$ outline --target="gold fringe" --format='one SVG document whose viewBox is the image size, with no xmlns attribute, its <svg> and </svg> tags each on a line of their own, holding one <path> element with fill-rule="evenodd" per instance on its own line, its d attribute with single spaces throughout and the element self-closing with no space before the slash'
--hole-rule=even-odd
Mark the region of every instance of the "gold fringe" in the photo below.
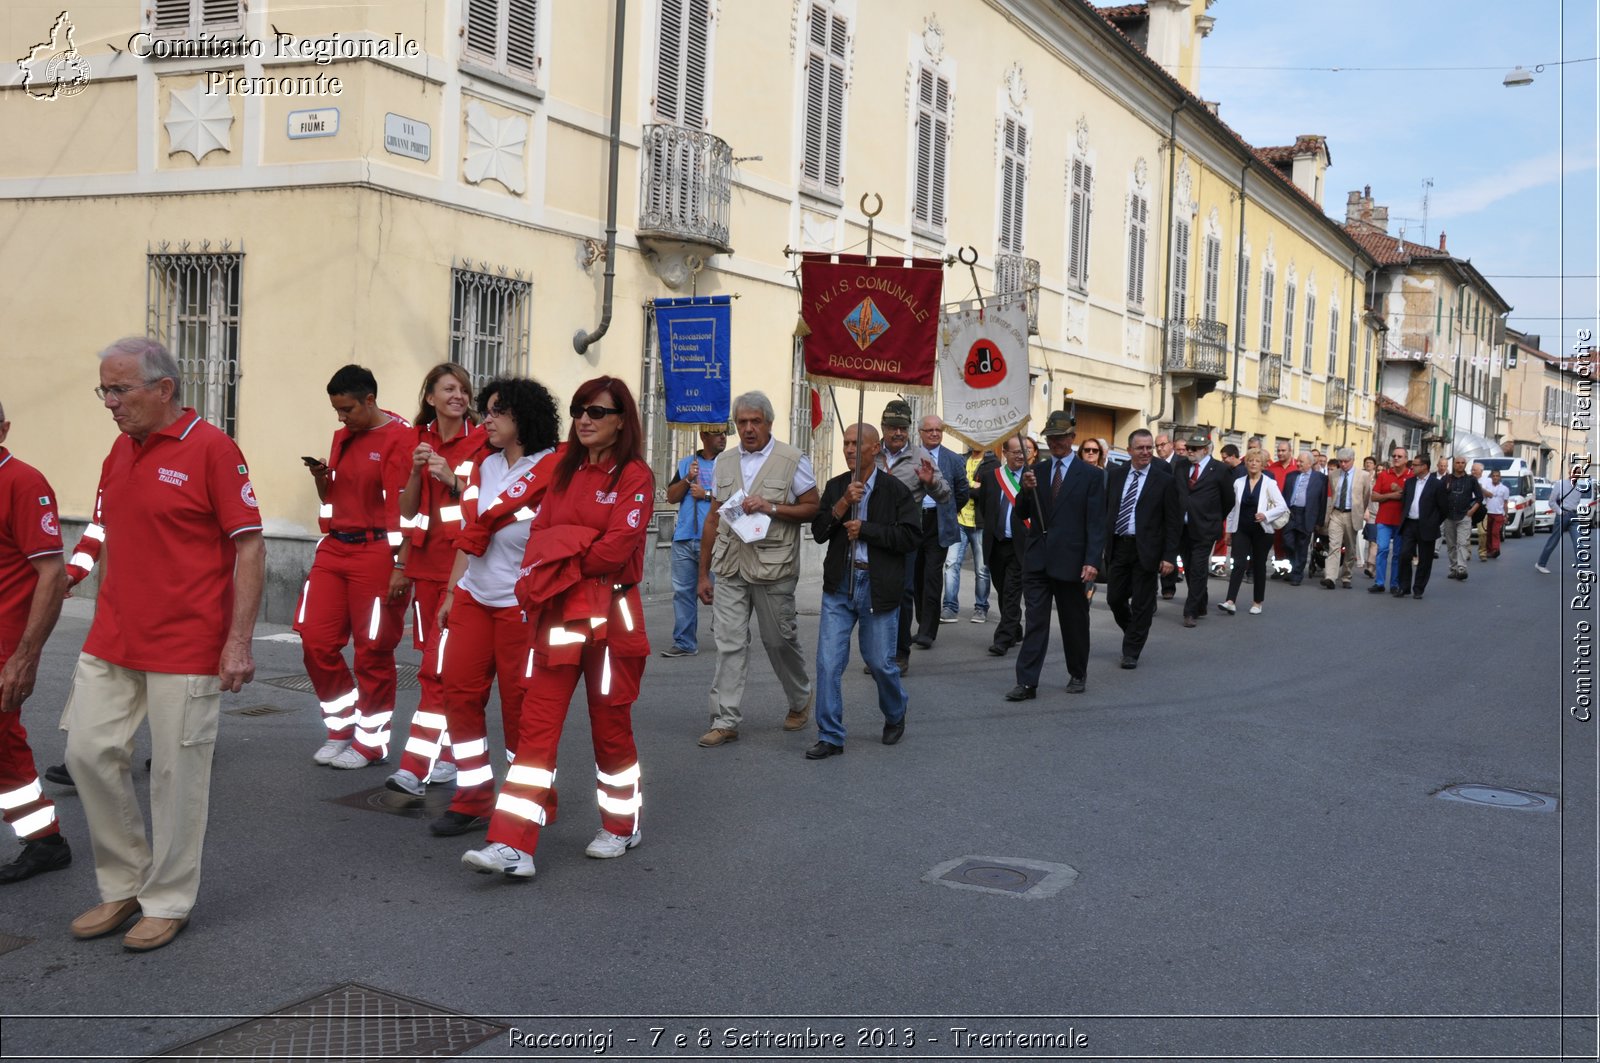
<svg viewBox="0 0 1600 1063">
<path fill-rule="evenodd" d="M 812 331 L 801 316 L 798 320 L 793 332 L 793 336 L 799 338 L 803 338 L 810 335 Z"/>
<path fill-rule="evenodd" d="M 993 451 L 998 455 L 1001 447 L 1007 439 L 1023 434 L 1027 428 L 1031 415 L 1025 417 L 1018 425 L 991 443 L 987 444 L 978 443 L 946 424 L 945 433 L 961 441 L 969 447 Z"/>
<path fill-rule="evenodd" d="M 690 423 L 666 421 L 668 429 L 685 430 L 692 430 L 698 432 L 728 431 L 729 422 L 711 423 L 694 422 Z"/>
</svg>

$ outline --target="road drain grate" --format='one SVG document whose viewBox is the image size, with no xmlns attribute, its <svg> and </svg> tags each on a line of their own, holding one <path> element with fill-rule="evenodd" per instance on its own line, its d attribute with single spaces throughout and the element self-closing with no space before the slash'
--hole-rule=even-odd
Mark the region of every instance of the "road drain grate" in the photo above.
<svg viewBox="0 0 1600 1063">
<path fill-rule="evenodd" d="M 303 673 L 260 680 L 267 684 L 294 691 L 306 693 L 314 693 L 309 676 Z M 418 689 L 418 666 L 409 664 L 396 664 L 397 689 Z"/>
<path fill-rule="evenodd" d="M 34 939 L 0 933 L 0 955 L 16 950 L 32 943 Z"/>
<path fill-rule="evenodd" d="M 1067 865 L 1022 858 L 967 856 L 942 863 L 922 876 L 922 881 L 955 889 L 974 891 L 1032 900 L 1054 896 L 1076 879 L 1079 872 Z"/>
<path fill-rule="evenodd" d="M 381 786 L 340 797 L 327 799 L 332 803 L 354 808 L 398 815 L 410 818 L 437 818 L 447 810 L 453 797 L 454 787 L 450 785 L 435 785 L 428 787 L 424 797 L 418 798 Z"/>
<path fill-rule="evenodd" d="M 293 712 L 293 709 L 269 704 L 259 704 L 248 706 L 232 708 L 223 710 L 224 714 L 246 717 L 262 717 Z"/>
<path fill-rule="evenodd" d="M 459 1055 L 506 1030 L 502 1026 L 450 1012 L 438 1007 L 355 983 L 347 983 L 262 1017 L 248 1020 L 201 1039 L 184 1044 L 143 1062 L 172 1058 L 385 1060 L 391 1063 L 419 1063 L 423 1060 Z"/>
<path fill-rule="evenodd" d="M 1511 788 L 1479 784 L 1458 784 L 1446 787 L 1436 793 L 1440 799 L 1531 812 L 1549 812 L 1557 808 L 1558 800 L 1554 795 L 1543 794 Z"/>
</svg>

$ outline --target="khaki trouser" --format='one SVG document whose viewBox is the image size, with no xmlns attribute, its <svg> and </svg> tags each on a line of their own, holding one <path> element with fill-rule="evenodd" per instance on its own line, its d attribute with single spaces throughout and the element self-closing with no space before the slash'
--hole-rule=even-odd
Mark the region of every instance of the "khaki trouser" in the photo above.
<svg viewBox="0 0 1600 1063">
<path fill-rule="evenodd" d="M 1448 548 L 1449 567 L 1451 573 L 1462 574 L 1466 573 L 1467 563 L 1470 556 L 1470 535 L 1473 527 L 1470 518 L 1464 517 L 1458 520 L 1445 519 L 1442 524 L 1442 532 Z"/>
<path fill-rule="evenodd" d="M 1325 578 L 1338 580 L 1342 582 L 1350 582 L 1354 566 L 1360 562 L 1363 543 L 1360 526 L 1354 513 L 1341 511 L 1330 507 L 1327 517 L 1328 551 Z M 1344 551 L 1342 559 L 1339 553 L 1342 546 Z M 1338 564 L 1336 577 L 1333 565 Z"/>
<path fill-rule="evenodd" d="M 186 917 L 194 905 L 199 885 L 202 845 L 207 822 L 210 776 L 220 708 L 220 685 L 217 676 L 154 673 L 129 670 L 84 653 L 79 658 L 62 727 L 68 731 L 66 761 L 84 808 L 94 850 L 97 882 L 102 901 L 111 902 L 137 897 L 143 916 L 174 919 Z M 151 839 L 147 843 L 144 820 L 132 780 L 131 761 L 135 733 L 148 716 L 151 740 Z"/>
<path fill-rule="evenodd" d="M 767 655 L 785 692 L 789 711 L 799 711 L 810 705 L 812 687 L 798 639 L 795 599 L 797 577 L 769 584 L 751 584 L 738 575 L 717 577 L 713 601 L 714 635 L 718 656 L 710 696 L 711 727 L 735 730 L 739 728 L 751 637 L 751 618 L 754 614 Z"/>
</svg>

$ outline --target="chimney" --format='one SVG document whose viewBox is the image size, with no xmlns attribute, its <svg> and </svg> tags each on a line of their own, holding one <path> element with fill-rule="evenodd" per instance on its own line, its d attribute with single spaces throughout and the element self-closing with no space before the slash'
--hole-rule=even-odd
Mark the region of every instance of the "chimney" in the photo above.
<svg viewBox="0 0 1600 1063">
<path fill-rule="evenodd" d="M 1447 252 L 1446 241 L 1446 233 L 1441 229 L 1439 241 L 1439 251 L 1443 252 Z"/>
<path fill-rule="evenodd" d="M 1388 223 L 1388 207 L 1373 205 L 1370 185 L 1366 185 L 1361 192 L 1350 191 L 1347 196 L 1346 225 L 1386 234 Z"/>
<path fill-rule="evenodd" d="M 1300 135 L 1296 140 L 1293 150 L 1291 180 L 1310 198 L 1321 207 L 1322 203 L 1323 182 L 1325 171 L 1331 160 L 1326 144 L 1326 138 L 1320 135 Z"/>
</svg>

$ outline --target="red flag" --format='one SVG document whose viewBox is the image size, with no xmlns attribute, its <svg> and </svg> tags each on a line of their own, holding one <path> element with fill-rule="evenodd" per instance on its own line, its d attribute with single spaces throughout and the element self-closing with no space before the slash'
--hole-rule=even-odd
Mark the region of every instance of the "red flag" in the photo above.
<svg viewBox="0 0 1600 1063">
<path fill-rule="evenodd" d="M 870 260 L 862 256 L 806 254 L 801 265 L 802 319 L 809 332 L 804 338 L 805 373 L 812 381 L 881 388 L 906 393 L 933 393 L 943 264 L 937 259 L 895 260 Z"/>
<path fill-rule="evenodd" d="M 820 393 L 813 387 L 810 391 L 811 405 L 811 427 L 813 431 L 819 429 L 824 419 L 824 413 Z"/>
</svg>

